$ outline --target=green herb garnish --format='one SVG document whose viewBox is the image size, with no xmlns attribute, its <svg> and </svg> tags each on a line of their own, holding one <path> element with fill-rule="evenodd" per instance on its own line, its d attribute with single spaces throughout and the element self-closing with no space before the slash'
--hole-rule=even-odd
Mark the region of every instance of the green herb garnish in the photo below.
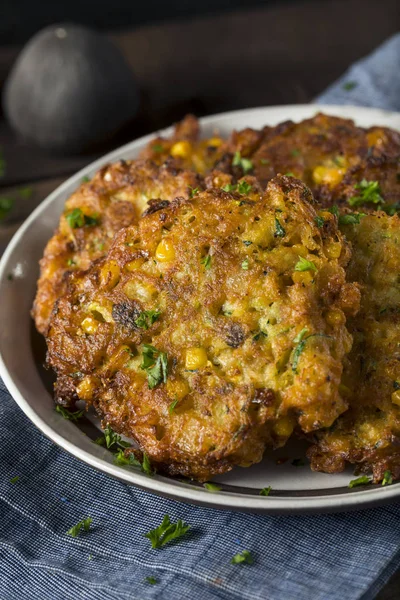
<svg viewBox="0 0 400 600">
<path fill-rule="evenodd" d="M 185 535 L 190 528 L 190 525 L 185 524 L 180 518 L 176 523 L 171 523 L 169 515 L 165 515 L 161 524 L 156 528 L 143 535 L 150 540 L 153 549 L 160 548 L 173 540 Z"/>
<path fill-rule="evenodd" d="M 246 181 L 242 181 L 238 183 L 238 187 L 237 187 L 239 194 L 243 195 L 247 195 L 252 190 L 252 186 L 247 182 Z"/>
<path fill-rule="evenodd" d="M 149 576 L 145 578 L 145 582 L 150 584 L 153 585 L 157 584 L 158 582 L 158 581 L 155 577 L 151 576 Z"/>
<path fill-rule="evenodd" d="M 18 195 L 23 198 L 29 198 L 32 196 L 33 192 L 33 188 L 30 186 L 25 186 L 27 187 L 19 188 L 18 191 Z"/>
<path fill-rule="evenodd" d="M 83 178 L 82 176 L 81 183 L 86 183 L 90 181 L 90 178 L 88 176 L 84 176 Z"/>
<path fill-rule="evenodd" d="M 88 517 L 80 521 L 70 529 L 66 533 L 74 538 L 78 536 L 81 530 L 83 530 L 87 533 L 90 529 L 90 526 L 93 521 L 92 517 Z"/>
<path fill-rule="evenodd" d="M 325 222 L 325 219 L 322 217 L 317 215 L 314 220 L 318 228 L 322 228 Z"/>
<path fill-rule="evenodd" d="M 296 149 L 292 149 L 294 150 L 291 150 L 291 155 L 294 157 L 296 157 L 300 155 L 301 154 L 300 150 Z"/>
<path fill-rule="evenodd" d="M 240 166 L 245 174 L 253 169 L 253 164 L 251 160 L 247 158 L 241 157 L 241 155 L 240 151 L 236 151 L 234 155 L 232 162 L 232 166 Z"/>
<path fill-rule="evenodd" d="M 353 81 L 349 81 L 344 83 L 343 82 L 342 88 L 346 91 L 350 91 L 354 89 L 358 85 L 357 82 Z"/>
<path fill-rule="evenodd" d="M 148 475 L 152 476 L 154 475 L 154 471 L 151 465 L 150 460 L 148 456 L 144 451 L 143 454 L 143 459 L 142 464 L 141 466 L 144 473 Z"/>
<path fill-rule="evenodd" d="M 328 212 L 329 212 L 334 215 L 338 218 L 339 218 L 339 208 L 335 205 L 329 208 L 328 207 Z"/>
<path fill-rule="evenodd" d="M 200 261 L 200 265 L 201 263 L 203 265 L 205 270 L 209 270 L 211 267 L 211 263 L 212 259 L 210 255 L 208 253 L 207 255 L 203 257 Z"/>
<path fill-rule="evenodd" d="M 20 477 L 18 474 L 17 476 L 16 476 L 11 479 L 10 478 L 10 483 L 13 484 L 14 484 L 19 481 Z"/>
<path fill-rule="evenodd" d="M 4 197 L 0 197 L 0 220 L 2 220 L 8 215 L 12 208 L 14 204 L 14 200 L 12 198 Z"/>
<path fill-rule="evenodd" d="M 142 466 L 133 453 L 131 452 L 126 456 L 123 449 L 119 448 L 115 454 L 114 461 L 115 464 L 122 466 L 128 465 L 131 466 Z"/>
<path fill-rule="evenodd" d="M 393 381 L 393 387 L 396 391 L 400 389 L 400 383 L 397 381 Z"/>
<path fill-rule="evenodd" d="M 162 144 L 155 144 L 152 146 L 152 150 L 155 152 L 160 153 L 164 151 L 164 148 Z"/>
<path fill-rule="evenodd" d="M 78 410 L 73 412 L 66 408 L 62 406 L 57 404 L 55 408 L 55 411 L 59 413 L 63 416 L 64 419 L 73 421 L 75 422 L 82 418 L 84 414 L 85 410 Z"/>
<path fill-rule="evenodd" d="M 198 187 L 195 188 L 189 187 L 190 190 L 189 197 L 192 198 L 200 191 L 200 188 Z"/>
<path fill-rule="evenodd" d="M 389 485 L 391 485 L 393 482 L 393 478 L 392 474 L 390 470 L 385 470 L 384 475 L 382 482 L 382 486 Z"/>
<path fill-rule="evenodd" d="M 113 431 L 111 427 L 107 423 L 107 425 L 103 432 L 103 435 L 95 440 L 95 443 L 98 445 L 104 446 L 109 449 L 116 447 L 126 448 L 131 446 L 131 444 L 122 440 L 120 435 Z"/>
<path fill-rule="evenodd" d="M 348 199 L 348 203 L 352 206 L 357 206 L 362 204 L 367 203 L 379 204 L 384 202 L 381 192 L 380 186 L 378 181 L 368 181 L 364 178 L 362 181 L 354 186 L 355 189 L 360 191 L 360 194 Z"/>
<path fill-rule="evenodd" d="M 346 214 L 340 215 L 338 221 L 339 225 L 350 225 L 359 224 L 360 222 L 361 217 L 367 216 L 364 214 L 366 213 L 354 213 L 350 214 Z"/>
<path fill-rule="evenodd" d="M 67 260 L 67 266 L 75 266 L 76 264 L 76 262 L 72 259 L 71 258 Z"/>
<path fill-rule="evenodd" d="M 355 479 L 349 482 L 348 487 L 351 488 L 362 485 L 368 484 L 372 481 L 371 480 L 368 476 L 362 476 L 360 477 Z"/>
<path fill-rule="evenodd" d="M 269 487 L 262 488 L 259 493 L 259 495 L 264 496 L 269 496 L 272 489 L 270 485 Z"/>
<path fill-rule="evenodd" d="M 249 268 L 249 260 L 247 257 L 246 259 L 242 261 L 241 266 L 242 269 L 244 270 L 248 270 Z"/>
<path fill-rule="evenodd" d="M 251 554 L 248 550 L 243 550 L 243 551 L 233 556 L 233 557 L 230 562 L 232 564 L 239 564 L 243 563 L 252 564 L 254 563 L 254 560 Z"/>
<path fill-rule="evenodd" d="M 80 208 L 76 208 L 71 211 L 65 215 L 66 220 L 68 224 L 72 229 L 79 228 L 85 226 L 94 226 L 99 224 L 99 217 L 97 213 L 93 214 L 92 216 L 86 215 L 83 212 Z"/>
<path fill-rule="evenodd" d="M 286 235 L 286 231 L 285 230 L 277 218 L 275 216 L 275 237 L 283 237 Z"/>
<path fill-rule="evenodd" d="M 303 272 L 306 271 L 317 271 L 317 268 L 313 262 L 306 259 L 300 256 L 299 255 L 299 260 L 296 264 L 295 267 L 295 271 Z"/>
<path fill-rule="evenodd" d="M 174 411 L 178 403 L 179 403 L 179 399 L 177 398 L 175 398 L 170 404 L 168 410 L 169 414 L 172 414 Z"/>
<path fill-rule="evenodd" d="M 217 484 L 210 482 L 206 483 L 203 484 L 203 485 L 205 489 L 211 492 L 216 492 L 221 490 L 221 486 Z"/>
<path fill-rule="evenodd" d="M 152 389 L 162 382 L 166 383 L 168 372 L 168 362 L 167 353 L 163 352 L 148 344 L 144 344 L 143 347 L 141 369 L 145 370 L 147 374 L 148 385 L 149 389 Z"/>
<path fill-rule="evenodd" d="M 150 310 L 146 311 L 142 311 L 138 317 L 135 321 L 135 325 L 145 330 L 150 329 L 148 328 L 158 320 L 161 313 L 161 311 L 157 310 Z"/>
<path fill-rule="evenodd" d="M 288 172 L 284 174 L 285 176 L 290 177 L 295 177 L 294 173 L 292 172 Z"/>
<path fill-rule="evenodd" d="M 305 347 L 306 342 L 311 338 L 316 337 L 321 337 L 331 339 L 331 336 L 324 334 L 317 334 L 319 333 L 308 335 L 306 338 L 305 336 L 308 330 L 305 327 L 293 340 L 297 345 L 293 352 L 292 367 L 292 371 L 296 373 L 299 359 Z"/>
</svg>

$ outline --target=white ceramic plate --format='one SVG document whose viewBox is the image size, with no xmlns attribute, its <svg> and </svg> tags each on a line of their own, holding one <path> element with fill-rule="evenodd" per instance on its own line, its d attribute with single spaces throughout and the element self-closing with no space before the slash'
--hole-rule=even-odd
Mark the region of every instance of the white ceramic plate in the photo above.
<svg viewBox="0 0 400 600">
<path fill-rule="evenodd" d="M 351 471 L 336 475 L 313 473 L 307 466 L 296 467 L 291 464 L 293 459 L 304 456 L 304 448 L 299 445 L 288 446 L 276 453 L 267 453 L 263 462 L 248 469 L 237 468 L 215 480 L 223 485 L 220 492 L 208 492 L 199 484 L 186 483 L 159 475 L 150 477 L 136 469 L 115 466 L 111 453 L 91 441 L 97 434 L 98 421 L 93 415 L 79 428 L 56 413 L 51 395 L 51 383 L 41 365 L 44 358 L 44 343 L 34 330 L 29 311 L 34 297 L 38 272 L 38 263 L 46 243 L 53 233 L 66 200 L 85 176 L 92 176 L 103 164 L 123 158 L 133 159 L 154 135 L 150 135 L 125 145 L 93 163 L 70 178 L 50 195 L 29 217 L 14 236 L 0 263 L 0 374 L 16 402 L 36 426 L 48 437 L 73 455 L 100 470 L 122 480 L 158 494 L 181 500 L 227 509 L 272 513 L 328 512 L 366 507 L 400 498 L 400 483 L 385 487 L 372 485 L 348 489 L 348 481 L 354 477 Z M 223 135 L 228 135 L 232 129 L 248 127 L 260 128 L 265 124 L 274 125 L 289 118 L 296 121 L 311 117 L 320 110 L 332 115 L 353 119 L 361 126 L 384 125 L 400 130 L 400 114 L 365 108 L 307 105 L 293 105 L 244 110 L 208 117 L 201 121 L 204 136 L 210 136 L 216 129 Z M 259 489 L 272 485 L 272 491 L 269 497 L 259 496 Z M 280 457 L 290 459 L 278 466 L 275 460 Z M 170 134 L 170 129 L 161 133 Z"/>
</svg>

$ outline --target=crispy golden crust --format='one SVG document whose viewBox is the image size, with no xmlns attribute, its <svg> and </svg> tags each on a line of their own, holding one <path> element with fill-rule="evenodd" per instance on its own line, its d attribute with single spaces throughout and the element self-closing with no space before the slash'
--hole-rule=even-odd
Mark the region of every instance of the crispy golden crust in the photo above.
<svg viewBox="0 0 400 600">
<path fill-rule="evenodd" d="M 357 288 L 345 282 L 344 266 L 349 258 L 348 249 L 336 227 L 335 218 L 328 214 L 323 228 L 317 228 L 309 190 L 294 178 L 282 177 L 271 182 L 261 199 L 256 188 L 240 195 L 213 188 L 197 194 L 189 201 L 178 200 L 142 218 L 137 225 L 119 231 L 108 254 L 85 274 L 79 273 L 71 278 L 69 290 L 57 303 L 48 332 L 48 362 L 59 374 L 58 401 L 73 404 L 77 395 L 93 406 L 114 430 L 135 439 L 160 470 L 205 480 L 236 465 L 247 466 L 260 460 L 266 445 L 281 446 L 297 425 L 307 432 L 330 424 L 347 408 L 338 391 L 344 355 L 350 350 L 351 338 L 346 330 L 344 310 L 354 314 L 359 300 Z M 148 351 L 144 344 L 153 346 L 150 368 L 157 358 L 157 351 L 162 353 L 153 380 L 141 366 Z M 295 270 L 301 257 L 311 262 L 314 270 Z M 156 322 L 144 321 L 143 310 L 159 312 Z M 163 381 L 163 371 L 168 364 L 168 375 Z"/>
<path fill-rule="evenodd" d="M 103 167 L 90 182 L 82 183 L 74 194 L 67 200 L 58 229 L 45 248 L 44 255 L 40 262 L 40 275 L 37 292 L 32 312 L 38 330 L 45 336 L 48 326 L 49 319 L 55 300 L 65 291 L 67 273 L 76 270 L 86 270 L 92 262 L 105 254 L 108 250 L 116 231 L 137 221 L 150 200 L 172 200 L 177 196 L 188 197 L 192 189 L 200 184 L 195 172 L 183 171 L 170 161 L 160 168 L 149 161 L 123 161 Z"/>
<path fill-rule="evenodd" d="M 333 472 L 343 470 L 346 461 L 357 464 L 365 472 L 373 471 L 374 481 L 382 480 L 385 470 L 390 470 L 394 479 L 400 477 L 400 291 L 399 283 L 400 263 L 400 219 L 396 216 L 389 217 L 384 212 L 362 218 L 359 225 L 341 226 L 353 245 L 353 255 L 348 268 L 348 277 L 361 282 L 361 311 L 349 321 L 349 327 L 354 336 L 353 348 L 346 362 L 343 380 L 345 394 L 349 400 L 351 408 L 346 414 L 339 418 L 329 430 L 318 432 L 315 436 L 317 442 L 309 451 L 312 469 Z"/>
</svg>

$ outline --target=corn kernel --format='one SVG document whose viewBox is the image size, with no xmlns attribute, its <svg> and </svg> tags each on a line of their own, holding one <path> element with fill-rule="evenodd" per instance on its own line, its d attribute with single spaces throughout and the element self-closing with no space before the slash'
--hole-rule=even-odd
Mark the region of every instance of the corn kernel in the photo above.
<svg viewBox="0 0 400 600">
<path fill-rule="evenodd" d="M 325 250 L 328 257 L 332 259 L 339 258 L 341 254 L 342 250 L 342 246 L 340 242 L 332 242 L 327 245 Z"/>
<path fill-rule="evenodd" d="M 325 316 L 327 323 L 333 327 L 338 326 L 344 323 L 345 318 L 343 312 L 338 310 L 329 310 L 326 314 Z"/>
<path fill-rule="evenodd" d="M 313 179 L 316 184 L 325 184 L 333 187 L 339 184 L 343 178 L 345 173 L 345 169 L 336 167 L 327 167 L 322 165 L 316 167 L 313 171 Z"/>
<path fill-rule="evenodd" d="M 182 140 L 182 141 L 177 142 L 171 147 L 170 154 L 175 157 L 187 158 L 190 154 L 192 150 L 192 147 L 190 142 L 186 140 Z"/>
<path fill-rule="evenodd" d="M 169 262 L 175 259 L 175 250 L 171 239 L 167 238 L 163 238 L 158 245 L 156 251 L 156 255 L 155 253 L 156 259 L 160 262 Z"/>
<path fill-rule="evenodd" d="M 367 138 L 368 146 L 377 146 L 382 145 L 383 142 L 386 141 L 386 137 L 383 131 L 379 129 L 376 130 L 371 132 L 367 134 Z"/>
<path fill-rule="evenodd" d="M 204 367 L 207 363 L 208 359 L 207 354 L 204 348 L 200 347 L 190 348 L 186 350 L 186 359 L 185 363 L 186 369 L 191 370 L 195 370 Z"/>
<path fill-rule="evenodd" d="M 142 258 L 138 258 L 131 261 L 125 265 L 124 269 L 128 271 L 128 272 L 132 272 L 140 268 L 144 261 L 144 259 Z"/>
<path fill-rule="evenodd" d="M 207 146 L 218 147 L 222 144 L 222 139 L 218 137 L 212 137 L 207 140 Z"/>
<path fill-rule="evenodd" d="M 313 272 L 309 271 L 304 271 L 302 272 L 298 271 L 294 271 L 292 274 L 292 279 L 294 283 L 298 283 L 309 284 L 313 281 L 314 277 L 314 276 Z"/>
<path fill-rule="evenodd" d="M 92 317 L 87 317 L 81 322 L 81 326 L 85 333 L 90 334 L 94 334 L 96 331 L 98 327 L 99 323 Z"/>
<path fill-rule="evenodd" d="M 392 403 L 397 405 L 400 406 L 400 390 L 396 390 L 398 391 L 393 392 L 391 397 L 392 401 Z"/>
<path fill-rule="evenodd" d="M 118 283 L 120 276 L 120 269 L 118 264 L 114 261 L 110 261 L 105 263 L 102 268 L 100 274 L 100 279 L 101 285 L 107 289 L 112 289 Z"/>
<path fill-rule="evenodd" d="M 172 398 L 176 398 L 178 400 L 182 400 L 186 396 L 187 396 L 190 390 L 188 383 L 183 379 L 178 379 L 172 380 L 168 379 L 167 384 L 166 384 L 168 396 Z"/>
<path fill-rule="evenodd" d="M 91 376 L 87 376 L 77 385 L 76 390 L 79 397 L 81 399 L 86 401 L 91 399 L 93 392 L 94 387 L 94 383 Z"/>
<path fill-rule="evenodd" d="M 277 421 L 274 427 L 274 430 L 277 435 L 281 437 L 288 437 L 292 434 L 294 427 L 294 422 L 292 418 L 287 416 L 286 416 Z"/>
</svg>

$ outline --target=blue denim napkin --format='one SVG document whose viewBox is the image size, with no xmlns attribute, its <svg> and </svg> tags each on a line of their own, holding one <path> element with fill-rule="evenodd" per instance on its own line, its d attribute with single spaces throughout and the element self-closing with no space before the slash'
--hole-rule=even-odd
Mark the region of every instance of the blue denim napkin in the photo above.
<svg viewBox="0 0 400 600">
<path fill-rule="evenodd" d="M 371 600 L 400 564 L 400 505 L 396 505 L 346 514 L 307 516 L 258 516 L 203 508 L 160 498 L 107 477 L 67 454 L 45 438 L 26 418 L 0 382 L 0 600 L 148 600 L 234 600 Z M 360 104 L 400 110 L 400 35 L 385 44 L 371 56 L 352 67 L 347 74 L 318 99 L 322 102 Z M 143 534 L 160 524 L 165 513 L 174 521 L 181 518 L 191 525 L 191 531 L 182 542 L 153 551 Z M 75 538 L 66 535 L 67 529 L 89 515 L 93 520 L 90 532 Z M 230 565 L 231 556 L 245 549 L 251 551 L 255 560 L 253 565 Z M 343 87 L 349 80 L 355 84 Z M 145 581 L 155 577 L 156 583 Z"/>
</svg>

